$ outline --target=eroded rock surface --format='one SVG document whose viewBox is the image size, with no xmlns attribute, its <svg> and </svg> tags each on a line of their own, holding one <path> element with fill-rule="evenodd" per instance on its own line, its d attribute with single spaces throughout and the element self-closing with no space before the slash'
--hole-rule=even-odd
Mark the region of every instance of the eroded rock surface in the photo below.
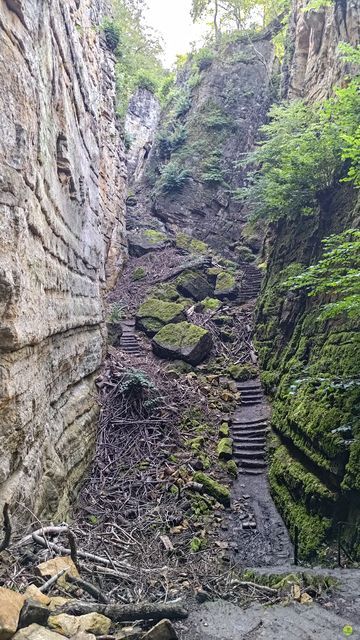
<svg viewBox="0 0 360 640">
<path fill-rule="evenodd" d="M 344 0 L 340 2 L 334 2 L 315 10 L 304 11 L 311 0 L 294 0 L 289 35 L 289 45 L 287 61 L 284 67 L 284 94 L 291 99 L 302 97 L 312 100 L 329 96 L 334 86 L 344 81 L 346 74 L 351 71 L 351 66 L 343 61 L 337 50 L 340 42 L 348 42 L 353 45 L 359 44 L 360 24 L 360 6 L 358 0 Z"/>
<path fill-rule="evenodd" d="M 94 442 L 94 428 L 98 411 L 94 396 L 94 379 L 102 358 L 104 341 L 102 292 L 106 282 L 106 271 L 114 278 L 121 264 L 123 252 L 123 206 L 125 171 L 115 116 L 114 59 L 103 40 L 99 25 L 106 9 L 106 0 L 32 1 L 19 0 L 0 3 L 0 112 L 0 196 L 1 206 L 0 241 L 0 358 L 0 502 L 20 500 L 38 514 L 65 514 L 69 495 L 74 490 L 90 458 Z"/>
</svg>

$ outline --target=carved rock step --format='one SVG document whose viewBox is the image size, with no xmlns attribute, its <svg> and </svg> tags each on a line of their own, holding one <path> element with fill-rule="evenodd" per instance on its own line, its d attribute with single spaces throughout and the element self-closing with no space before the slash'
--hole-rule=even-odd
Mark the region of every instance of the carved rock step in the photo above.
<svg viewBox="0 0 360 640">
<path fill-rule="evenodd" d="M 260 447 L 256 444 L 254 449 L 245 449 L 240 445 L 234 445 L 234 455 L 239 456 L 242 460 L 263 459 L 265 454 L 265 447 Z"/>
<path fill-rule="evenodd" d="M 244 452 L 248 453 L 249 452 L 253 453 L 256 452 L 260 452 L 260 455 L 265 453 L 265 441 L 261 442 L 238 442 L 234 437 L 233 442 L 233 448 L 234 452 L 239 453 Z"/>
<path fill-rule="evenodd" d="M 255 459 L 244 459 L 240 457 L 242 456 L 235 455 L 237 456 L 235 457 L 240 458 L 239 464 L 240 462 L 241 467 L 248 469 L 266 469 L 267 465 L 266 461 L 265 460 L 261 458 Z"/>
</svg>

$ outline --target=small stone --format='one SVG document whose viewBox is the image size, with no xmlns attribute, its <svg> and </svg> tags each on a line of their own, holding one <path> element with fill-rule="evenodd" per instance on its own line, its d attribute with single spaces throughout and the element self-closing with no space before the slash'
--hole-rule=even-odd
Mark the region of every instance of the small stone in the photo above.
<svg viewBox="0 0 360 640">
<path fill-rule="evenodd" d="M 209 600 L 209 595 L 206 591 L 202 589 L 198 589 L 196 593 L 196 599 L 199 603 L 203 603 Z"/>
<path fill-rule="evenodd" d="M 50 598 L 50 601 L 48 606 L 50 611 L 55 611 L 67 603 L 72 599 L 61 596 L 55 596 Z"/>
<path fill-rule="evenodd" d="M 246 494 L 245 494 L 242 496 L 244 500 L 246 500 L 250 499 L 250 495 Z"/>
<path fill-rule="evenodd" d="M 73 561 L 70 556 L 62 556 L 60 557 L 56 557 L 45 562 L 44 562 L 37 566 L 37 571 L 42 577 L 47 578 L 53 577 L 66 568 L 66 573 L 75 577 L 79 577 L 79 573 Z M 64 574 L 58 578 L 57 583 L 61 587 L 66 589 L 68 587 L 68 583 L 66 581 L 66 577 Z"/>
<path fill-rule="evenodd" d="M 31 624 L 31 625 L 18 631 L 13 637 L 12 640 L 64 640 L 63 634 L 61 635 L 44 627 L 37 624 Z"/>
<path fill-rule="evenodd" d="M 308 594 L 307 593 L 303 593 L 301 596 L 300 601 L 301 604 L 309 604 L 313 602 L 313 598 Z"/>
<path fill-rule="evenodd" d="M 12 590 L 0 587 L 0 640 L 8 640 L 17 630 L 20 613 L 25 601 L 24 596 Z"/>
<path fill-rule="evenodd" d="M 102 614 L 93 612 L 80 616 L 74 616 L 67 614 L 54 615 L 49 617 L 48 624 L 50 628 L 68 637 L 73 636 L 82 631 L 88 633 L 92 633 L 96 635 L 108 635 L 111 625 L 111 620 Z"/>
<path fill-rule="evenodd" d="M 254 522 L 249 521 L 247 522 L 243 522 L 242 524 L 242 528 L 245 529 L 249 530 L 250 529 L 255 529 L 256 527 L 256 523 Z"/>
<path fill-rule="evenodd" d="M 292 597 L 296 600 L 300 600 L 301 596 L 301 593 L 300 586 L 296 584 L 293 584 L 291 588 L 291 593 Z"/>
<path fill-rule="evenodd" d="M 73 636 L 72 636 L 71 640 L 96 640 L 96 636 L 94 634 L 83 632 L 85 631 L 81 631 L 79 632 Z"/>
<path fill-rule="evenodd" d="M 116 633 L 115 637 L 116 639 L 117 640 L 137 640 L 143 637 L 143 630 L 139 627 L 129 626 L 127 627 L 123 627 L 120 632 Z"/>
<path fill-rule="evenodd" d="M 24 593 L 25 600 L 30 599 L 40 603 L 46 606 L 50 604 L 50 597 L 45 594 L 41 592 L 39 588 L 32 584 L 30 585 L 29 585 Z"/>
<path fill-rule="evenodd" d="M 18 627 L 23 628 L 27 627 L 35 623 L 39 625 L 46 626 L 50 613 L 49 609 L 46 606 L 35 600 L 27 599 L 21 611 L 19 623 Z"/>
<path fill-rule="evenodd" d="M 177 640 L 178 637 L 173 626 L 169 620 L 165 619 L 158 623 L 148 632 L 144 635 L 143 640 Z"/>
</svg>

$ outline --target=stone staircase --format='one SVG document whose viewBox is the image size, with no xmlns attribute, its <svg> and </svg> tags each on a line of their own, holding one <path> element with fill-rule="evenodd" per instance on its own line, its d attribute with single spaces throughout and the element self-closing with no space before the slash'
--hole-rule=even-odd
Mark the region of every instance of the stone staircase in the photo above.
<svg viewBox="0 0 360 640">
<path fill-rule="evenodd" d="M 120 341 L 120 348 L 126 353 L 132 356 L 141 357 L 142 353 L 139 344 L 138 339 L 135 333 L 135 319 L 129 319 L 125 320 L 121 323 L 122 333 Z"/>
<path fill-rule="evenodd" d="M 259 415 L 257 408 L 262 406 L 265 401 L 259 380 L 237 383 L 237 388 L 241 395 L 241 403 L 235 412 L 232 422 L 232 435 L 234 456 L 238 464 L 239 472 L 253 475 L 257 475 L 263 473 L 267 466 L 265 457 L 266 449 L 266 435 L 268 430 L 266 417 Z"/>
<path fill-rule="evenodd" d="M 246 263 L 241 263 L 240 268 L 244 274 L 243 278 L 240 292 L 237 299 L 240 303 L 244 303 L 257 297 L 261 290 L 262 274 L 258 268 L 252 264 Z"/>
</svg>

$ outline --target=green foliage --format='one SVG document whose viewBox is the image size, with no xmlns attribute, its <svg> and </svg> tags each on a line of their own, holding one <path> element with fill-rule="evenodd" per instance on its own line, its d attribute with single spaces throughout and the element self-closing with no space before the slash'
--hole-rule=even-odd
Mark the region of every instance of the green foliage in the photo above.
<svg viewBox="0 0 360 640">
<path fill-rule="evenodd" d="M 222 166 L 222 154 L 218 151 L 214 151 L 208 155 L 202 165 L 203 170 L 200 179 L 211 184 L 224 184 L 224 172 Z"/>
<path fill-rule="evenodd" d="M 187 136 L 187 130 L 185 126 L 179 123 L 175 122 L 172 126 L 165 130 L 160 131 L 157 137 L 159 152 L 161 158 L 165 159 L 169 158 L 172 153 L 186 142 Z"/>
<path fill-rule="evenodd" d="M 338 235 L 331 236 L 323 241 L 325 250 L 321 260 L 307 269 L 302 273 L 289 280 L 288 284 L 293 290 L 307 288 L 309 296 L 330 295 L 337 299 L 325 305 L 320 317 L 324 320 L 342 314 L 352 318 L 360 317 L 360 231 L 355 229 L 349 229 Z"/>
<path fill-rule="evenodd" d="M 162 48 L 157 35 L 145 26 L 143 4 L 138 0 L 112 0 L 113 8 L 113 18 L 107 18 L 102 25 L 107 44 L 115 53 L 117 61 L 116 68 L 118 112 L 120 116 L 124 116 L 126 111 L 129 99 L 137 87 L 144 87 L 153 92 L 161 92 L 162 84 L 167 81 L 167 75 L 161 63 L 160 58 Z"/>
<path fill-rule="evenodd" d="M 201 120 L 204 126 L 210 129 L 220 130 L 224 128 L 228 128 L 232 126 L 232 123 L 229 117 L 225 114 L 220 106 L 213 101 L 209 100 L 205 107 L 201 116 Z"/>
<path fill-rule="evenodd" d="M 108 322 L 112 324 L 117 323 L 124 317 L 124 314 L 126 307 L 123 303 L 119 302 L 114 302 L 111 306 L 110 312 L 108 318 Z"/>
<path fill-rule="evenodd" d="M 160 192 L 167 193 L 176 192 L 181 190 L 190 176 L 189 172 L 186 168 L 182 168 L 181 164 L 179 160 L 173 159 L 168 164 L 163 167 L 160 178 L 158 182 L 157 187 Z"/>
<path fill-rule="evenodd" d="M 289 0 L 220 0 L 192 0 L 192 16 L 194 21 L 206 21 L 211 18 L 215 33 L 218 38 L 223 30 L 224 32 L 233 30 L 242 31 L 253 25 L 258 29 L 264 27 L 272 20 L 286 9 L 288 9 L 290 4 Z M 326 2 L 329 0 L 322 0 Z"/>
<path fill-rule="evenodd" d="M 237 192 L 239 199 L 248 199 L 253 208 L 255 217 L 266 217 L 274 220 L 285 217 L 294 217 L 311 214 L 317 209 L 319 195 L 323 192 L 339 183 L 340 180 L 353 182 L 355 186 L 360 186 L 360 79 L 356 76 L 346 88 L 338 89 L 334 97 L 313 105 L 307 105 L 300 101 L 273 106 L 270 112 L 271 122 L 262 128 L 265 139 L 261 146 L 247 158 L 246 162 L 251 161 L 262 169 L 254 172 L 252 185 L 247 189 L 242 189 Z M 344 160 L 347 164 L 348 170 L 344 178 Z"/>
<path fill-rule="evenodd" d="M 304 7 L 303 12 L 305 13 L 310 11 L 311 10 L 316 10 L 327 7 L 333 6 L 335 2 L 335 0 L 310 0 L 310 1 L 306 7 Z"/>
</svg>

